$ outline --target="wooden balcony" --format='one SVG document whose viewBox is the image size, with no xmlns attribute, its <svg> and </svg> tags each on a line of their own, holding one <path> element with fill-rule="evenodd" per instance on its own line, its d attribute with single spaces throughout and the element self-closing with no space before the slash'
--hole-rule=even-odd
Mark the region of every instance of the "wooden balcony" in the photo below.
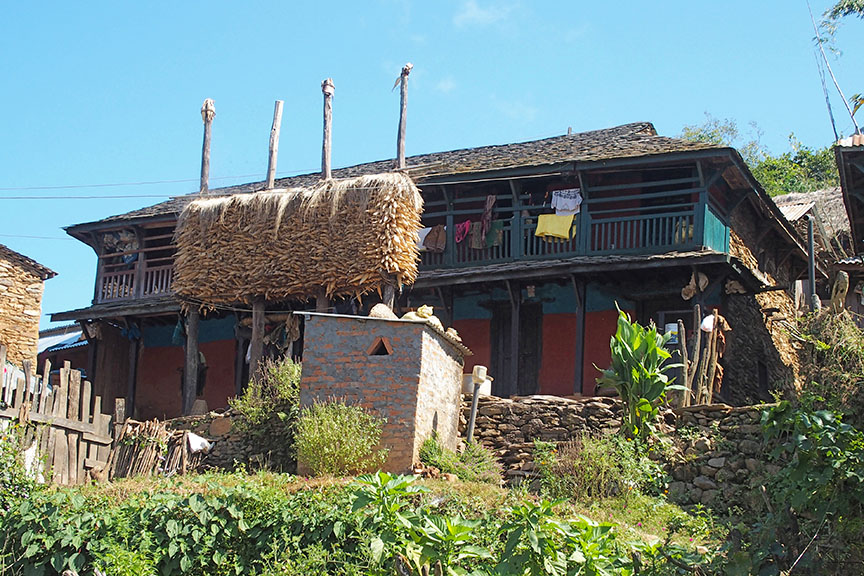
<svg viewBox="0 0 864 576">
<path fill-rule="evenodd" d="M 142 298 L 170 293 L 173 265 L 164 265 L 148 267 L 147 265 L 124 270 L 104 271 L 99 277 L 97 289 L 97 303 L 101 303 L 119 300 Z"/>
<path fill-rule="evenodd" d="M 626 214 L 583 211 L 575 217 L 570 239 L 549 239 L 535 236 L 537 217 L 533 215 L 525 216 L 520 212 L 512 213 L 504 221 L 502 241 L 499 246 L 477 249 L 471 247 L 470 237 L 457 244 L 448 227 L 446 248 L 443 252 L 421 251 L 421 269 L 434 269 L 458 267 L 471 267 L 490 263 L 528 259 L 557 259 L 575 256 L 599 256 L 618 254 L 657 254 L 675 251 L 688 251 L 708 247 L 721 252 L 728 251 L 728 228 L 709 206 L 694 204 L 687 206 L 675 206 L 670 212 L 667 208 L 630 211 Z"/>
</svg>

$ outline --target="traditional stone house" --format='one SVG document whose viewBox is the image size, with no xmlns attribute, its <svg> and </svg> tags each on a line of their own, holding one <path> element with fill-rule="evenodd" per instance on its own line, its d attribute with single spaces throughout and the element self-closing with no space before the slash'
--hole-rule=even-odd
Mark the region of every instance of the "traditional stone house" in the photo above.
<svg viewBox="0 0 864 576">
<path fill-rule="evenodd" d="M 659 136 L 650 122 L 519 143 L 409 156 L 404 172 L 420 188 L 424 205 L 417 282 L 403 284 L 396 308 L 412 309 L 422 304 L 434 305 L 445 326 L 454 326 L 474 355 L 466 360 L 466 371 L 476 364 L 487 365 L 495 378 L 493 393 L 500 396 L 536 394 L 594 396 L 596 367 L 609 365 L 609 336 L 614 333 L 618 306 L 643 323 L 653 320 L 661 327 L 680 318 L 692 333 L 693 304 L 719 309 L 733 328 L 722 363 L 727 373 L 720 399 L 741 402 L 768 396 L 768 389 L 796 383 L 795 353 L 783 323 L 794 318 L 794 283 L 806 275 L 806 251 L 797 232 L 765 193 L 735 149 Z M 93 305 L 53 316 L 54 320 L 77 320 L 99 337 L 92 375 L 103 397 L 126 396 L 128 406 L 138 397 L 139 417 L 177 415 L 183 357 L 183 318 L 189 304 L 172 291 L 178 217 L 198 195 L 189 195 L 124 214 L 67 228 L 69 234 L 93 247 L 99 257 Z M 220 407 L 245 381 L 250 305 L 241 301 L 227 303 L 223 300 L 201 322 L 199 340 L 209 366 L 206 394 L 210 408 Z M 387 160 L 333 170 L 333 178 L 342 179 L 392 171 L 396 163 Z M 240 197 L 266 188 L 263 182 L 209 191 L 212 196 Z M 317 172 L 276 181 L 276 188 L 310 187 L 321 181 Z M 276 313 L 315 307 L 308 297 L 269 302 Z M 270 254 L 269 236 L 260 235 L 262 253 Z M 163 402 L 149 412 L 142 408 L 155 397 Z M 292 353 L 302 355 L 302 328 Z M 360 303 L 366 309 L 377 299 L 367 294 Z M 549 222 L 565 224 L 561 230 L 543 230 Z M 695 288 L 684 290 L 693 277 L 700 279 Z"/>
<path fill-rule="evenodd" d="M 0 342 L 7 347 L 7 360 L 19 366 L 26 360 L 32 361 L 34 368 L 37 357 L 42 294 L 45 280 L 55 277 L 56 273 L 35 261 L 0 244 Z"/>
</svg>

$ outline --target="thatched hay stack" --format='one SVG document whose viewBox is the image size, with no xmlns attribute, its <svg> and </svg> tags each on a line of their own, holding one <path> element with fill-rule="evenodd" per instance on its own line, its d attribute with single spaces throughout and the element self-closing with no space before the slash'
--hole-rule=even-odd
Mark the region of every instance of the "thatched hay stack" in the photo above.
<svg viewBox="0 0 864 576">
<path fill-rule="evenodd" d="M 311 189 L 276 190 L 214 198 L 203 198 L 190 203 L 181 213 L 176 232 L 177 251 L 173 288 L 178 295 L 209 305 L 252 301 L 258 298 L 276 301 L 313 298 L 324 287 L 328 296 L 357 296 L 378 288 L 389 280 L 410 284 L 416 279 L 419 254 L 416 246 L 423 201 L 417 188 L 408 176 L 397 172 L 340 180 L 323 181 Z"/>
</svg>

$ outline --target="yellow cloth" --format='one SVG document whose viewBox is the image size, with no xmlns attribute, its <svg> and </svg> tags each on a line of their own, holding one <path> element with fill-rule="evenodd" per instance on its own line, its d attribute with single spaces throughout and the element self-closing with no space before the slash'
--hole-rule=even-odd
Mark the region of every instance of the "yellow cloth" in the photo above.
<svg viewBox="0 0 864 576">
<path fill-rule="evenodd" d="M 543 214 L 538 216 L 538 221 L 535 236 L 546 238 L 555 238 L 570 239 L 570 233 L 574 216 L 573 214 L 566 215 L 548 214 Z"/>
</svg>

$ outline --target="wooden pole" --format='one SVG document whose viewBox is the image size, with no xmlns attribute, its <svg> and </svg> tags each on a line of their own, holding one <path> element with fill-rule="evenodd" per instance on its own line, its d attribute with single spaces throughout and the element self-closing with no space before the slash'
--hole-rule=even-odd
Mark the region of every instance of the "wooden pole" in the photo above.
<svg viewBox="0 0 864 576">
<path fill-rule="evenodd" d="M 407 117 L 407 87 L 408 77 L 413 67 L 412 63 L 407 63 L 402 69 L 399 81 L 400 85 L 400 114 L 397 141 L 397 168 L 401 170 L 406 168 L 405 151 L 406 125 Z"/>
<path fill-rule="evenodd" d="M 680 359 L 682 366 L 680 370 L 682 382 L 680 384 L 687 388 L 681 394 L 680 401 L 675 403 L 680 407 L 684 407 L 689 405 L 689 399 L 691 392 L 689 376 L 689 360 L 688 356 L 685 329 L 683 321 L 679 319 L 677 322 L 678 332 L 678 344 Z"/>
<path fill-rule="evenodd" d="M 215 105 L 213 100 L 208 98 L 204 102 L 201 109 L 201 113 L 204 124 L 204 134 L 202 152 L 201 174 L 200 183 L 200 193 L 204 194 L 208 192 L 210 157 L 211 126 L 215 115 Z"/>
<path fill-rule="evenodd" d="M 199 363 L 199 326 L 200 316 L 197 309 L 193 308 L 187 313 L 186 330 L 186 351 L 182 401 L 182 405 L 183 415 L 190 415 L 196 399 L 196 394 Z"/>
<path fill-rule="evenodd" d="M 509 279 L 506 283 L 511 305 L 510 352 L 510 381 L 508 386 L 509 390 L 508 396 L 513 396 L 518 394 L 520 338 L 519 339 L 521 303 L 521 287 L 517 282 L 514 286 Z"/>
<path fill-rule="evenodd" d="M 273 121 L 270 134 L 267 185 L 267 189 L 272 189 L 275 184 L 275 177 L 276 171 L 281 121 L 283 106 L 283 101 L 277 100 L 275 103 Z"/>
<path fill-rule="evenodd" d="M 316 296 L 316 312 L 328 312 L 330 307 L 330 303 L 326 293 L 326 289 L 322 287 L 319 291 Z"/>
<path fill-rule="evenodd" d="M 384 287 L 383 292 L 382 300 L 384 304 L 392 310 L 394 310 L 396 301 L 395 294 L 396 290 L 395 285 L 389 282 L 393 282 L 393 278 L 389 276 L 388 282 Z"/>
<path fill-rule="evenodd" d="M 250 380 L 255 380 L 259 377 L 258 370 L 263 355 L 265 324 L 265 304 L 264 300 L 260 299 L 253 302 L 252 315 L 253 322 L 252 327 L 252 335 L 250 347 L 250 357 L 249 370 Z"/>
<path fill-rule="evenodd" d="M 332 101 L 335 89 L 332 79 L 328 78 L 323 81 L 321 86 L 324 97 L 324 113 L 323 136 L 322 159 L 322 178 L 326 180 L 331 179 L 331 135 L 332 113 Z"/>
</svg>

